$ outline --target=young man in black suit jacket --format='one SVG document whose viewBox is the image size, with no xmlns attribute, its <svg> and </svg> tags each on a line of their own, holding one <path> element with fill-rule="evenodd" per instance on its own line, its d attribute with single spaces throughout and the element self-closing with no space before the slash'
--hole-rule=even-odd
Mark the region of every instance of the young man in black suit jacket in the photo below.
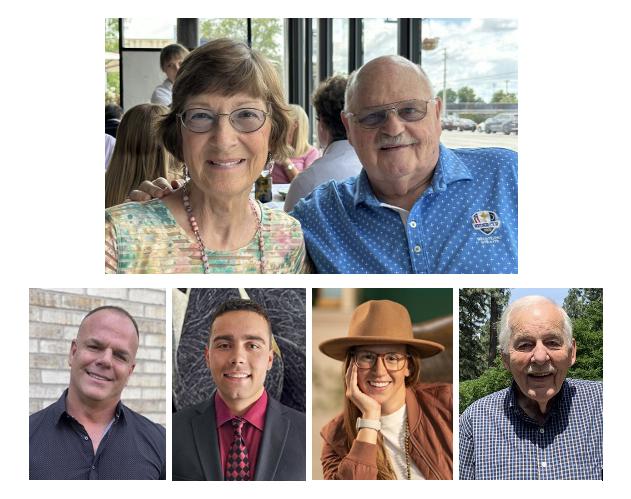
<svg viewBox="0 0 631 499">
<path fill-rule="evenodd" d="M 252 301 L 239 299 L 226 302 L 220 306 L 211 319 L 210 336 L 204 355 L 217 389 L 209 400 L 173 414 L 173 480 L 306 480 L 306 468 L 305 415 L 267 396 L 264 386 L 265 377 L 273 362 L 271 322 L 264 309 Z"/>
</svg>

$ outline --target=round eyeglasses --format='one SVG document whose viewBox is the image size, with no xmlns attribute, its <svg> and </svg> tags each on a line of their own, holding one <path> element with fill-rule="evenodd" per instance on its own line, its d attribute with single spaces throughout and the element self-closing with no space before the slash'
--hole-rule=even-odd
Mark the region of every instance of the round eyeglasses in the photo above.
<svg viewBox="0 0 631 499">
<path fill-rule="evenodd" d="M 176 115 L 180 118 L 182 126 L 195 133 L 204 133 L 210 131 L 218 122 L 221 116 L 227 116 L 229 121 L 233 128 L 239 132 L 246 133 L 250 133 L 258 130 L 264 125 L 266 118 L 270 113 L 254 108 L 243 108 L 237 109 L 229 113 L 219 113 L 203 108 L 192 108 Z"/>
<path fill-rule="evenodd" d="M 379 354 L 369 351 L 362 351 L 360 350 L 355 352 L 353 356 L 354 362 L 359 369 L 370 369 L 374 367 L 378 358 L 382 358 L 385 368 L 390 371 L 398 371 L 404 368 L 409 355 L 393 352 Z"/>
<path fill-rule="evenodd" d="M 356 122 L 362 127 L 368 129 L 378 128 L 384 125 L 388 118 L 388 114 L 392 112 L 396 114 L 402 121 L 409 122 L 421 121 L 426 115 L 428 103 L 436 99 L 422 100 L 416 100 L 401 101 L 375 108 L 371 108 L 363 110 L 357 113 L 346 112 L 345 114 Z"/>
</svg>

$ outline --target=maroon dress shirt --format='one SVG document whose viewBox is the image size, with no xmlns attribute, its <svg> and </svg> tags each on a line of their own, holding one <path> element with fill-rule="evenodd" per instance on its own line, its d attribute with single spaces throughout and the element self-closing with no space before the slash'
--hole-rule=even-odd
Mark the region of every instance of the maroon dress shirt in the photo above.
<svg viewBox="0 0 631 499">
<path fill-rule="evenodd" d="M 248 452 L 248 457 L 250 464 L 250 472 L 252 480 L 254 479 L 259 449 L 263 433 L 268 399 L 265 389 L 260 398 L 241 416 L 245 421 L 243 428 L 242 433 Z M 215 395 L 215 405 L 216 421 L 218 430 L 219 446 L 222 474 L 224 473 L 228 452 L 233 440 L 233 429 L 231 421 L 234 416 L 217 391 Z"/>
</svg>

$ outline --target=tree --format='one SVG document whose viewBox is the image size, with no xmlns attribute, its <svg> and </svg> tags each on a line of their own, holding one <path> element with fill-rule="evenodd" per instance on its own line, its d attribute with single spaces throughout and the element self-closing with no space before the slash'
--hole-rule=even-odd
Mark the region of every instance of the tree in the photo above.
<svg viewBox="0 0 631 499">
<path fill-rule="evenodd" d="M 474 288 L 460 289 L 459 302 L 459 348 L 460 362 L 459 377 L 460 381 L 473 379 L 479 376 L 482 372 L 485 366 L 483 349 L 480 341 L 481 329 L 487 319 L 487 304 L 486 293 L 484 289 Z"/>
<path fill-rule="evenodd" d="M 282 61 L 281 54 L 281 48 L 283 47 L 276 42 L 276 38 L 282 35 L 283 24 L 281 18 L 259 18 L 252 20 L 252 48 L 261 52 L 273 62 L 279 70 L 279 65 Z M 247 23 L 245 18 L 216 18 L 214 19 L 205 19 L 199 23 L 199 30 L 202 43 L 218 38 L 226 37 L 240 40 L 247 41 Z"/>
<path fill-rule="evenodd" d="M 459 89 L 457 93 L 458 97 L 458 103 L 464 103 L 483 102 L 482 98 L 477 97 L 474 90 L 467 86 L 466 86 Z"/>
<path fill-rule="evenodd" d="M 449 88 L 447 88 L 445 92 L 446 92 L 445 99 L 447 103 L 455 103 L 457 100 L 458 94 L 453 89 Z M 443 94 L 442 90 L 436 93 L 436 95 L 442 99 L 443 98 Z"/>
<path fill-rule="evenodd" d="M 118 18 L 105 18 L 105 51 L 108 52 L 119 53 L 119 31 Z"/>
<path fill-rule="evenodd" d="M 510 289 L 504 288 L 489 289 L 489 299 L 490 303 L 489 308 L 490 312 L 489 325 L 489 342 L 487 360 L 489 367 L 492 366 L 497 356 L 498 336 L 497 328 L 502 313 L 507 304 L 510 297 Z"/>
<path fill-rule="evenodd" d="M 507 93 L 503 90 L 498 90 L 492 95 L 491 103 L 518 103 L 517 97 L 515 93 Z"/>
<path fill-rule="evenodd" d="M 581 379 L 596 380 L 603 380 L 603 288 L 571 288 L 562 305 L 572 320 L 573 334 L 577 347 L 577 355 L 575 365 L 568 371 L 568 376 Z"/>
</svg>

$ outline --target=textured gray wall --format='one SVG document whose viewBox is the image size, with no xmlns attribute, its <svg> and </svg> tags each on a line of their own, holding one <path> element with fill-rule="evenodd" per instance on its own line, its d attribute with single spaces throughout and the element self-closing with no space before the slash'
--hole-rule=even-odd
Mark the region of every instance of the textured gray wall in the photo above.
<svg viewBox="0 0 631 499">
<path fill-rule="evenodd" d="M 305 352 L 305 289 L 251 289 L 246 289 L 250 298 L 265 308 L 271 320 L 273 334 L 281 352 L 281 357 L 275 356 L 272 369 L 268 373 L 265 384 L 269 395 L 287 405 L 303 412 L 305 411 L 305 391 L 306 375 Z M 178 410 L 208 399 L 216 387 L 204 360 L 204 349 L 208 341 L 210 317 L 218 306 L 229 299 L 241 297 L 237 288 L 228 289 L 191 289 L 187 308 L 177 353 L 176 380 L 174 390 L 174 404 Z"/>
</svg>

